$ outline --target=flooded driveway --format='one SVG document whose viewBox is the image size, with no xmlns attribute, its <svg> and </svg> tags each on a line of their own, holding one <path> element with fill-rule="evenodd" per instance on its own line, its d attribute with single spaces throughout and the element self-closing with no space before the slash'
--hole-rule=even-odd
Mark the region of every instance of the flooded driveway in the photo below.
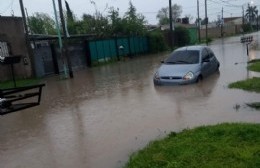
<svg viewBox="0 0 260 168">
<path fill-rule="evenodd" d="M 155 87 L 152 80 L 153 74 L 160 64 L 160 60 L 166 57 L 168 53 L 143 56 L 118 63 L 75 72 L 75 78 L 68 80 L 59 80 L 59 76 L 46 79 L 46 85 L 41 106 L 0 117 L 0 168 L 72 168 L 120 168 L 126 163 L 130 154 L 145 146 L 152 140 L 162 138 L 172 131 L 180 131 L 186 128 L 192 128 L 196 126 L 214 124 L 226 122 L 247 122 L 260 123 L 260 112 L 245 106 L 246 102 L 260 101 L 260 94 L 233 89 L 228 89 L 228 84 L 235 81 L 245 79 L 257 74 L 246 71 L 248 57 L 246 55 L 246 46 L 239 43 L 239 37 L 222 40 L 218 40 L 210 46 L 215 53 L 221 64 L 220 69 L 220 74 L 216 74 L 206 79 L 199 85 L 195 85 L 167 87 Z M 249 57 L 259 57 L 258 51 L 251 51 Z"/>
</svg>

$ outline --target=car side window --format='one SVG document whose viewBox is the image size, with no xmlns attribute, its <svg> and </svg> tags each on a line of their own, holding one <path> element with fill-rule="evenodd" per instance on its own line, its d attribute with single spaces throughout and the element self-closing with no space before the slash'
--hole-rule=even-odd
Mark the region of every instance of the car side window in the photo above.
<svg viewBox="0 0 260 168">
<path fill-rule="evenodd" d="M 209 58 L 209 55 L 206 49 L 205 49 L 203 50 L 202 51 L 202 60 L 205 60 Z"/>
<path fill-rule="evenodd" d="M 214 54 L 211 49 L 208 48 L 207 50 L 209 54 L 208 57 L 209 59 L 214 57 Z"/>
</svg>

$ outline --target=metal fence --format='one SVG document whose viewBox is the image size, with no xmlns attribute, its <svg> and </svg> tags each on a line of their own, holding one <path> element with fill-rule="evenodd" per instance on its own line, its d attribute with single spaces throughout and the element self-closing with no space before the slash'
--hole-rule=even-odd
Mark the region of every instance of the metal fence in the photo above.
<svg viewBox="0 0 260 168">
<path fill-rule="evenodd" d="M 97 64 L 101 62 L 106 62 L 112 60 L 119 60 L 123 57 L 131 57 L 135 55 L 140 54 L 146 53 L 149 51 L 148 42 L 148 38 L 146 37 L 131 36 L 129 37 L 121 37 L 110 39 L 96 40 L 92 40 L 88 42 L 89 52 L 91 63 L 92 64 Z"/>
</svg>

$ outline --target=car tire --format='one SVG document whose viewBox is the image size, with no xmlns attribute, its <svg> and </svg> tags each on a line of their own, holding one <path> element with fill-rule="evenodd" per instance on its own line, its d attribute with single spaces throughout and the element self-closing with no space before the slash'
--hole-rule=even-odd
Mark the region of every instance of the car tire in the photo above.
<svg viewBox="0 0 260 168">
<path fill-rule="evenodd" d="M 200 74 L 197 78 L 196 83 L 201 83 L 203 78 L 202 77 Z"/>
<path fill-rule="evenodd" d="M 220 64 L 218 64 L 216 71 L 219 71 Z"/>
</svg>

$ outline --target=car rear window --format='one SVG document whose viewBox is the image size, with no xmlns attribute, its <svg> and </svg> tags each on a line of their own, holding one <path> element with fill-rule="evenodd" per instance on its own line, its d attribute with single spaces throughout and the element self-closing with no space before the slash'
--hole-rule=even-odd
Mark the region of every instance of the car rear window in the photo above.
<svg viewBox="0 0 260 168">
<path fill-rule="evenodd" d="M 197 50 L 185 50 L 183 51 L 176 51 L 171 54 L 164 62 L 167 64 L 195 64 L 199 63 L 199 51 Z"/>
</svg>

